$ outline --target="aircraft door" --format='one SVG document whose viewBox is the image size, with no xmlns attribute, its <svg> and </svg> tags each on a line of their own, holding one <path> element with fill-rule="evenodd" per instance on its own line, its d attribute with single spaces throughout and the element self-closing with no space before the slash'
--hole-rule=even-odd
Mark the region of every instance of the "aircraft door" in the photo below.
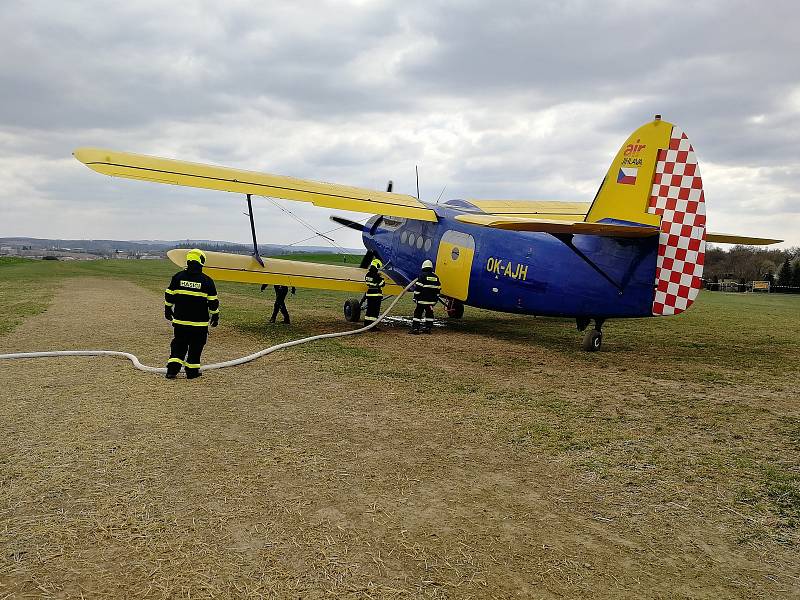
<svg viewBox="0 0 800 600">
<path fill-rule="evenodd" d="M 448 230 L 443 235 L 440 241 L 437 256 L 435 270 L 441 281 L 442 287 L 441 293 L 452 298 L 463 301 L 467 299 L 472 265 L 475 252 L 475 241 L 471 235 L 456 231 Z"/>
</svg>

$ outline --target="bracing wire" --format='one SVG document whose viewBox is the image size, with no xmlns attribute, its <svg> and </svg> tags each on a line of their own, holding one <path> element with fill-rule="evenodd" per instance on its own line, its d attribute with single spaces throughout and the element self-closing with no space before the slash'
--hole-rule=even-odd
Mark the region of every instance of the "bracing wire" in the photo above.
<svg viewBox="0 0 800 600">
<path fill-rule="evenodd" d="M 275 206 L 315 234 L 315 236 L 319 236 L 327 241 L 333 246 L 346 253 L 346 249 L 339 245 L 331 238 L 316 229 L 310 224 L 300 217 L 296 215 L 291 211 L 277 202 L 272 198 L 268 196 L 262 196 Z"/>
<path fill-rule="evenodd" d="M 290 247 L 310 240 L 319 236 L 315 234 L 315 235 L 287 244 L 281 245 L 284 247 Z M 329 230 L 321 233 L 327 234 L 335 232 L 349 227 L 347 225 L 343 225 Z M 362 225 L 372 217 L 366 217 L 360 220 L 355 222 L 362 224 Z"/>
</svg>

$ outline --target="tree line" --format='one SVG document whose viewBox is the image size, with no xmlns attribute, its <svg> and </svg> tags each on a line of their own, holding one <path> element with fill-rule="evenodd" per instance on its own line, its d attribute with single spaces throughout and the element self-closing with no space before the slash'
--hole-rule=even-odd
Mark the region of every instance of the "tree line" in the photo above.
<svg viewBox="0 0 800 600">
<path fill-rule="evenodd" d="M 734 280 L 740 283 L 755 281 L 769 281 L 773 287 L 773 291 L 793 291 L 800 292 L 800 247 L 793 247 L 786 249 L 768 249 L 750 246 L 737 245 L 726 250 L 716 246 L 710 246 L 706 249 L 704 272 L 704 279 L 715 283 L 721 280 Z"/>
</svg>

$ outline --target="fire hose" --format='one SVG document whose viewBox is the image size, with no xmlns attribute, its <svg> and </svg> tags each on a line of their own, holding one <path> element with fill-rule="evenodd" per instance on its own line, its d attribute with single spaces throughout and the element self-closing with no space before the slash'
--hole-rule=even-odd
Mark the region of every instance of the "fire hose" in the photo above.
<svg viewBox="0 0 800 600">
<path fill-rule="evenodd" d="M 342 332 L 320 334 L 274 345 L 249 355 L 227 361 L 200 366 L 200 371 L 206 371 L 236 366 L 250 362 L 274 352 L 309 342 L 353 335 L 365 332 L 376 326 L 380 322 L 392 311 L 397 303 L 409 290 L 416 283 L 416 279 L 411 281 L 376 320 L 361 328 Z M 105 350 L 64 350 L 62 351 L 28 352 L 5 354 L 0 354 L 0 360 L 34 358 L 74 356 L 119 356 L 130 360 L 136 369 L 149 373 L 166 374 L 166 367 L 155 367 L 142 364 L 136 356 L 128 352 Z"/>
</svg>

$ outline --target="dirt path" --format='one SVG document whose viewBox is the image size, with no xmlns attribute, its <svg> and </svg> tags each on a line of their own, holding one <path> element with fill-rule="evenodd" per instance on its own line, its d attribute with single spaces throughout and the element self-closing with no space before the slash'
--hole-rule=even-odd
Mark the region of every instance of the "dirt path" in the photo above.
<svg viewBox="0 0 800 600">
<path fill-rule="evenodd" d="M 660 510 L 677 514 L 669 529 L 649 533 L 644 508 L 617 518 L 613 491 L 544 456 L 517 451 L 504 432 L 520 415 L 499 404 L 494 411 L 462 401 L 457 394 L 426 398 L 414 373 L 390 388 L 332 368 L 333 361 L 317 354 L 285 353 L 241 367 L 215 372 L 195 381 L 171 381 L 135 371 L 127 361 L 98 358 L 41 359 L 0 363 L 0 595 L 40 597 L 329 597 L 533 597 L 756 597 L 781 565 L 756 560 L 725 545 L 724 534 L 709 530 L 702 544 L 705 514 L 683 515 L 666 498 Z M 163 364 L 170 334 L 157 295 L 120 280 L 68 280 L 48 311 L 29 320 L 0 341 L 0 352 L 79 348 L 125 349 L 151 365 Z M 213 332 L 204 362 L 234 358 L 263 345 L 226 328 Z M 793 592 L 783 581 L 770 589 L 780 595 Z"/>
</svg>

